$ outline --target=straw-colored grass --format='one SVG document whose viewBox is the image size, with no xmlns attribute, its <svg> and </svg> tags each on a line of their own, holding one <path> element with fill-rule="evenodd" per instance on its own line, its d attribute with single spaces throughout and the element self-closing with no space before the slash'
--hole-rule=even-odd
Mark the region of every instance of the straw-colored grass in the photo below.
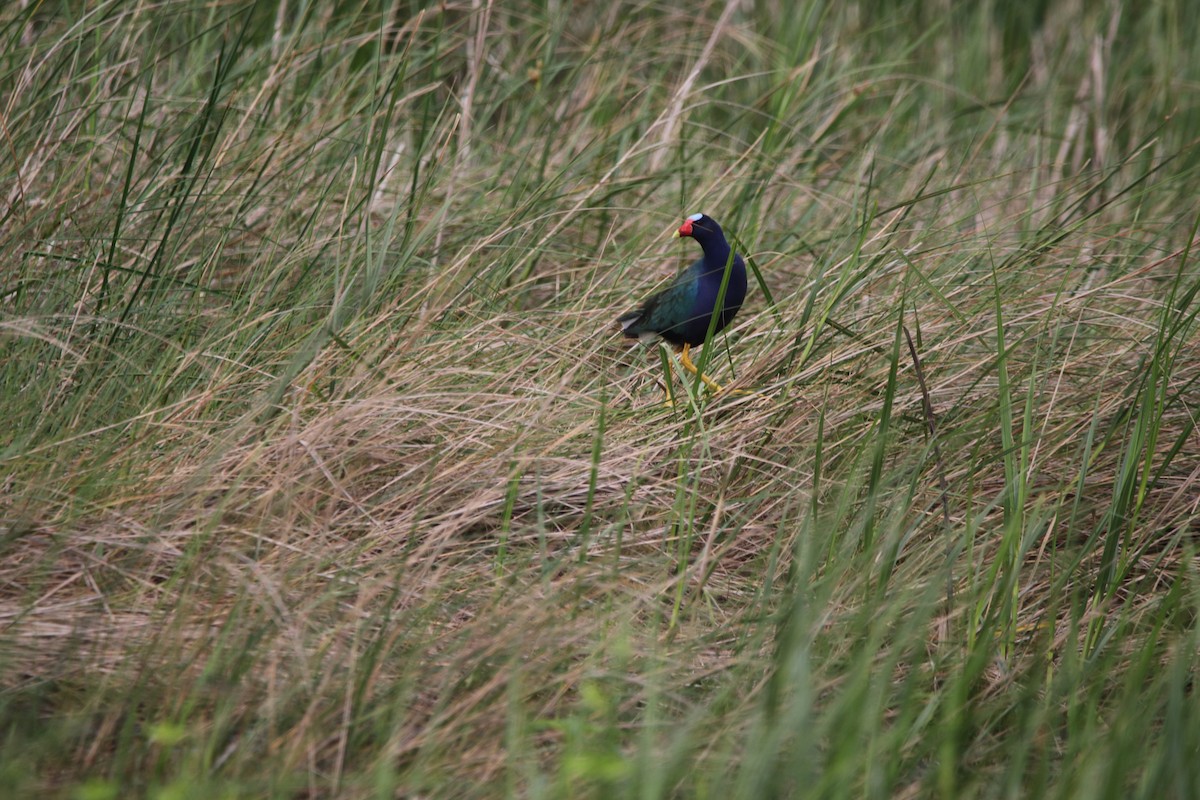
<svg viewBox="0 0 1200 800">
<path fill-rule="evenodd" d="M 1198 652 L 1196 359 L 1197 21 L 1182 3 L 949 4 L 940 2 L 662 3 L 211 4 L 17 3 L 0 10 L 0 409 L 0 784 L 6 797 L 1191 797 L 1200 791 L 1200 722 L 1192 692 Z M 611 321 L 698 254 L 669 233 L 695 210 L 717 217 L 752 261 L 751 296 L 733 327 L 706 347 L 706 369 L 738 391 L 711 397 L 676 379 L 674 409 L 662 406 L 663 355 L 620 339 Z"/>
</svg>

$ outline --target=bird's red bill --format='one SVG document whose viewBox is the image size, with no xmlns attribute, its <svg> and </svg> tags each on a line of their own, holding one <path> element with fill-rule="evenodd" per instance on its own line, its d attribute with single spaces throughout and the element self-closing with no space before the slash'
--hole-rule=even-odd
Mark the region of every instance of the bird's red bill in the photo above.
<svg viewBox="0 0 1200 800">
<path fill-rule="evenodd" d="M 693 232 L 693 225 L 692 220 L 689 219 L 684 221 L 684 222 L 678 230 L 678 236 L 691 236 Z"/>
</svg>

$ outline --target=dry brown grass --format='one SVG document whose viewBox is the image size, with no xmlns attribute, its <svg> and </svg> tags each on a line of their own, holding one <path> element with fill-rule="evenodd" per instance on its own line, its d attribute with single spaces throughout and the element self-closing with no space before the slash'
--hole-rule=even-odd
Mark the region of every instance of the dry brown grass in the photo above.
<svg viewBox="0 0 1200 800">
<path fill-rule="evenodd" d="M 875 53 L 894 36 L 869 28 L 859 4 L 821 19 L 842 38 L 809 36 L 784 18 L 726 3 L 705 15 L 654 6 L 626 16 L 590 6 L 562 25 L 542 9 L 470 2 L 421 11 L 292 19 L 284 5 L 224 51 L 189 22 L 164 32 L 173 48 L 152 73 L 136 66 L 155 33 L 132 11 L 110 20 L 121 35 L 96 50 L 53 10 L 8 29 L 27 57 L 3 62 L 13 80 L 0 145 L 18 155 L 0 229 L 0 257 L 13 266 L 0 289 L 0 370 L 12 432 L 0 441 L 0 691 L 15 732 L 49 719 L 23 790 L 73 790 L 95 776 L 145 793 L 205 775 L 212 791 L 319 796 L 579 796 L 797 793 L 811 764 L 814 792 L 957 796 L 993 779 L 1023 787 L 1030 751 L 1046 749 L 1044 771 L 1094 768 L 1111 736 L 1154 742 L 1180 704 L 1169 676 L 1188 671 L 1198 507 L 1196 442 L 1190 142 L 1129 79 L 1117 15 L 1083 14 L 1093 37 L 1075 36 L 1051 13 L 1018 82 L 996 65 L 975 76 L 971 59 L 1003 47 L 993 31 L 917 76 L 923 44 Z M 611 334 L 610 321 L 694 255 L 665 236 L 698 203 L 740 237 L 763 277 L 728 337 L 712 344 L 710 371 L 739 391 L 662 408 L 660 355 Z M 228 82 L 208 86 L 222 51 L 232 53 Z M 70 77 L 53 95 L 47 69 Z M 1096 713 L 1079 722 L 1075 693 Z M 920 382 L 901 325 L 921 360 Z"/>
</svg>

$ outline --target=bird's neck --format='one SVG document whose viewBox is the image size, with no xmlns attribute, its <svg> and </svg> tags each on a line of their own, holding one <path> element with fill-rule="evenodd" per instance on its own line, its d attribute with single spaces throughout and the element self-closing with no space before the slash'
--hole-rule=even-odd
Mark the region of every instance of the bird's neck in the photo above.
<svg viewBox="0 0 1200 800">
<path fill-rule="evenodd" d="M 723 240 L 705 241 L 700 242 L 705 258 L 705 272 L 723 271 L 731 256 L 731 249 L 729 244 Z"/>
</svg>

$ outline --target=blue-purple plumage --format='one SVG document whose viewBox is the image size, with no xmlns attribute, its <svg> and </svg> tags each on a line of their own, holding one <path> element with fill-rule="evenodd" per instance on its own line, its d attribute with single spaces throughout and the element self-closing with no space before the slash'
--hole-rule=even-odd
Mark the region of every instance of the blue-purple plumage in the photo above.
<svg viewBox="0 0 1200 800">
<path fill-rule="evenodd" d="M 674 278 L 665 289 L 649 297 L 636 309 L 617 318 L 624 335 L 630 338 L 661 338 L 676 346 L 697 346 L 704 342 L 716 307 L 721 285 L 728 265 L 729 276 L 721 309 L 713 333 L 719 332 L 731 322 L 743 303 L 747 288 L 747 278 L 744 261 L 740 255 L 733 254 L 720 226 L 708 216 L 697 214 L 687 219 L 679 230 L 679 235 L 695 238 L 703 250 L 703 256 Z"/>
</svg>

